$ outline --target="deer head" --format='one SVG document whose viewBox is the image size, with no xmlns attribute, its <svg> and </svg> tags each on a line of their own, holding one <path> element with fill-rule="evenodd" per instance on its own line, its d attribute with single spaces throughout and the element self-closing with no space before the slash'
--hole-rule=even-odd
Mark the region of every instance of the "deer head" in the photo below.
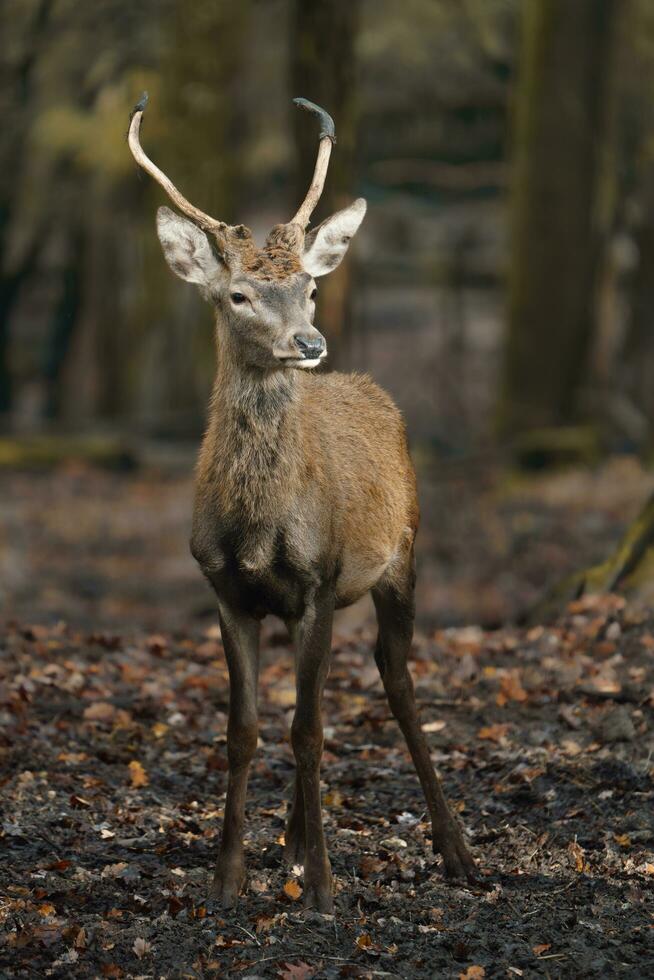
<svg viewBox="0 0 654 980">
<path fill-rule="evenodd" d="M 216 306 L 225 328 L 224 338 L 244 364 L 264 371 L 315 367 L 327 354 L 325 338 L 313 325 L 316 291 L 315 279 L 332 271 L 340 264 L 366 213 L 366 201 L 361 197 L 307 233 L 307 226 L 324 187 L 332 145 L 335 141 L 333 120 L 325 111 L 305 99 L 294 99 L 295 103 L 319 116 L 321 123 L 318 156 L 311 185 L 300 208 L 290 222 L 274 226 L 261 249 L 256 246 L 251 231 L 243 225 L 230 226 L 198 210 L 177 189 L 167 176 L 147 157 L 140 144 L 140 127 L 147 100 L 146 94 L 133 110 L 128 136 L 129 147 L 137 163 L 161 185 L 181 215 L 164 206 L 157 210 L 157 228 L 164 255 L 174 274 L 198 286 L 203 296 Z"/>
</svg>

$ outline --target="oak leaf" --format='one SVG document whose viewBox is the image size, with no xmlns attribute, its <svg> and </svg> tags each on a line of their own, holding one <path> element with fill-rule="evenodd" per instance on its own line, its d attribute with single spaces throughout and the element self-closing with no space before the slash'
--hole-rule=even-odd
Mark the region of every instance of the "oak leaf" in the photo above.
<svg viewBox="0 0 654 980">
<path fill-rule="evenodd" d="M 286 963 L 280 964 L 280 970 L 277 976 L 282 980 L 304 980 L 314 975 L 316 968 L 305 962 L 301 961 L 295 963 Z"/>
<path fill-rule="evenodd" d="M 148 785 L 149 781 L 148 775 L 142 764 L 137 760 L 133 760 L 129 763 L 130 777 L 131 784 L 133 788 L 139 788 Z"/>
<path fill-rule="evenodd" d="M 492 725 L 480 728 L 477 734 L 477 737 L 482 740 L 488 740 L 496 742 L 500 742 L 507 734 L 511 727 L 510 723 L 497 723 Z"/>
<path fill-rule="evenodd" d="M 283 890 L 285 895 L 293 901 L 297 901 L 302 895 L 302 888 L 296 880 L 292 879 L 284 883 Z"/>
</svg>

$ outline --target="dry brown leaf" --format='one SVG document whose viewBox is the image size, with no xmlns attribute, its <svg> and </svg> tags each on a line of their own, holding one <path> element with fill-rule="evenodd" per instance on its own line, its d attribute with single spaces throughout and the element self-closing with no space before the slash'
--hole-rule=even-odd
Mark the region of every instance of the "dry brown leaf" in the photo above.
<svg viewBox="0 0 654 980">
<path fill-rule="evenodd" d="M 490 740 L 496 742 L 500 742 L 507 734 L 511 727 L 511 723 L 497 723 L 492 725 L 480 728 L 477 734 L 477 737 L 482 740 Z"/>
<path fill-rule="evenodd" d="M 84 719 L 88 721 L 95 721 L 107 723 L 113 722 L 116 714 L 116 708 L 112 703 L 98 701 L 93 703 L 86 708 L 83 713 Z"/>
<path fill-rule="evenodd" d="M 425 723 L 421 726 L 423 731 L 427 733 L 434 733 L 442 731 L 446 726 L 447 722 L 444 720 L 436 720 L 429 722 Z"/>
<path fill-rule="evenodd" d="M 316 967 L 302 961 L 295 963 L 284 963 L 280 965 L 278 976 L 281 980 L 306 980 L 314 975 L 316 971 Z"/>
<path fill-rule="evenodd" d="M 359 872 L 362 878 L 368 878 L 370 875 L 381 872 L 386 866 L 385 862 L 373 855 L 363 855 L 359 862 Z"/>
<path fill-rule="evenodd" d="M 151 952 L 152 948 L 152 945 L 142 937 L 137 937 L 132 947 L 133 951 L 139 959 Z"/>
<path fill-rule="evenodd" d="M 563 739 L 560 744 L 561 750 L 566 756 L 571 757 L 579 755 L 582 751 L 582 747 L 578 742 L 573 739 Z"/>
<path fill-rule="evenodd" d="M 367 933 L 362 933 L 357 937 L 355 941 L 355 945 L 360 949 L 368 949 L 373 946 L 373 942 L 371 936 Z"/>
<path fill-rule="evenodd" d="M 302 895 L 302 888 L 294 878 L 284 883 L 283 890 L 287 897 L 296 902 Z"/>
<path fill-rule="evenodd" d="M 132 760 L 129 764 L 131 786 L 135 788 L 139 788 L 148 785 L 149 781 L 148 775 L 141 763 L 137 760 Z"/>
<path fill-rule="evenodd" d="M 508 671 L 500 680 L 500 691 L 497 696 L 496 702 L 499 706 L 503 706 L 510 701 L 525 702 L 528 698 L 527 693 L 522 686 L 520 679 L 518 670 Z"/>
<path fill-rule="evenodd" d="M 585 856 L 585 851 L 575 840 L 568 845 L 567 850 L 577 872 L 582 873 L 585 869 L 586 865 L 584 860 Z"/>
</svg>

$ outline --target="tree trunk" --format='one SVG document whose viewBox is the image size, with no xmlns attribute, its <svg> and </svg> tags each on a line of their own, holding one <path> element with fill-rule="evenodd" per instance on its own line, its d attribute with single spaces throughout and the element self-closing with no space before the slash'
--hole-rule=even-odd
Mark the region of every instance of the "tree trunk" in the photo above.
<svg viewBox="0 0 654 980">
<path fill-rule="evenodd" d="M 530 623 L 548 622 L 563 613 L 568 603 L 585 595 L 600 595 L 618 591 L 632 598 L 638 598 L 651 602 L 654 595 L 654 494 L 648 500 L 637 518 L 629 525 L 617 547 L 604 562 L 572 574 L 557 583 L 526 615 L 525 622 Z"/>
<path fill-rule="evenodd" d="M 0 416 L 9 414 L 12 403 L 12 382 L 9 359 L 10 325 L 15 303 L 19 295 L 20 287 L 30 274 L 40 250 L 41 242 L 35 238 L 28 248 L 26 257 L 22 260 L 18 269 L 7 269 L 7 257 L 17 201 L 16 179 L 22 168 L 32 120 L 30 110 L 33 97 L 34 82 L 40 51 L 50 23 L 54 0 L 38 0 L 29 16 L 25 33 L 18 46 L 9 29 L 13 15 L 10 4 L 0 5 L 0 27 L 10 38 L 0 63 L 0 77 L 4 91 L 6 109 L 3 124 L 6 131 L 11 133 L 11 139 L 3 139 L 0 164 Z M 21 53 L 15 58 L 16 47 Z"/>
<path fill-rule="evenodd" d="M 324 107 L 335 119 L 337 144 L 332 155 L 326 187 L 312 223 L 317 224 L 325 217 L 351 202 L 355 195 L 355 155 L 357 124 L 356 67 L 355 49 L 359 19 L 359 0 L 293 0 L 291 29 L 291 65 L 290 78 L 293 96 L 302 96 Z M 335 271 L 321 281 L 319 287 L 316 322 L 327 337 L 332 364 L 339 359 L 349 338 L 350 325 L 351 271 L 350 263 L 346 261 Z M 294 109 L 292 118 L 296 153 L 296 199 L 298 203 L 302 200 L 309 184 L 315 162 L 318 143 L 316 126 L 307 115 Z"/>
<path fill-rule="evenodd" d="M 512 235 L 508 291 L 508 324 L 498 425 L 503 436 L 512 436 L 529 430 L 565 425 L 574 419 L 579 408 L 578 397 L 596 324 L 598 279 L 611 216 L 612 67 L 615 54 L 619 0 L 533 0 L 523 5 L 522 61 L 516 96 L 514 167 L 511 204 Z"/>
<path fill-rule="evenodd" d="M 652 432 L 654 425 L 654 333 L 652 329 L 652 316 L 654 306 L 654 160 L 648 158 L 641 179 L 641 200 L 642 220 L 634 235 L 638 254 L 638 264 L 632 281 L 630 312 L 624 354 L 626 381 L 629 393 L 635 405 L 649 425 L 648 439 L 651 445 L 653 439 Z"/>
</svg>

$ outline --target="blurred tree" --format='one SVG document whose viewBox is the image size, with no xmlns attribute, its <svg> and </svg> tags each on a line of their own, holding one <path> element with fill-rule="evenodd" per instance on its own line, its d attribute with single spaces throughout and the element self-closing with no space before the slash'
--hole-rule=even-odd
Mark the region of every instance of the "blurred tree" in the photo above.
<svg viewBox="0 0 654 980">
<path fill-rule="evenodd" d="M 503 382 L 499 411 L 499 428 L 508 436 L 536 428 L 564 425 L 574 419 L 579 407 L 578 397 L 597 316 L 598 286 L 612 213 L 613 182 L 612 165 L 614 70 L 619 0 L 532 0 L 522 5 L 523 25 L 521 60 L 516 96 L 512 202 L 512 235 L 508 289 L 509 306 Z"/>
<path fill-rule="evenodd" d="M 0 32 L 3 38 L 2 53 L 0 57 L 0 100 L 4 132 L 10 136 L 0 141 L 0 414 L 8 412 L 11 406 L 12 394 L 11 374 L 9 368 L 9 329 L 12 313 L 22 285 L 34 270 L 42 245 L 42 229 L 35 230 L 29 240 L 23 243 L 20 256 L 11 256 L 11 238 L 19 202 L 16 183 L 26 157 L 34 107 L 35 79 L 41 52 L 50 24 L 54 0 L 39 0 L 18 4 L 9 0 L 0 1 Z"/>
<path fill-rule="evenodd" d="M 293 97 L 302 96 L 326 108 L 335 119 L 337 146 L 332 156 L 326 187 L 313 223 L 317 224 L 325 217 L 349 203 L 355 195 L 355 159 L 357 124 L 357 105 L 356 46 L 360 7 L 359 0 L 293 0 L 292 7 L 290 51 L 291 55 L 290 78 Z M 320 282 L 316 321 L 327 336 L 332 364 L 338 359 L 339 350 L 348 338 L 350 305 L 351 259 Z M 304 198 L 315 164 L 318 136 L 315 120 L 294 108 L 293 127 L 296 150 L 296 199 L 298 203 Z"/>
</svg>

